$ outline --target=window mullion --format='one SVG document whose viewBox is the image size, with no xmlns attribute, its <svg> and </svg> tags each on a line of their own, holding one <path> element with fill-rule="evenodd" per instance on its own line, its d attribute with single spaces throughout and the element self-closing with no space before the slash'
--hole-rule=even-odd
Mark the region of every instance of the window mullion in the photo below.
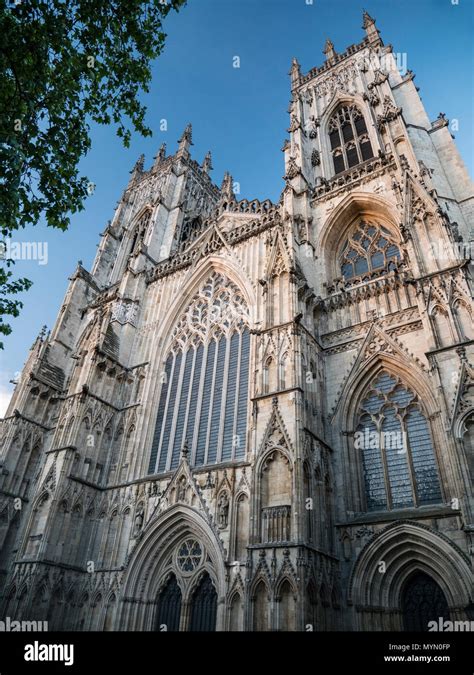
<svg viewBox="0 0 474 675">
<path fill-rule="evenodd" d="M 174 404 L 173 418 L 172 421 L 169 439 L 168 450 L 168 454 L 166 464 L 166 470 L 169 470 L 172 462 L 172 456 L 174 444 L 174 439 L 176 431 L 177 421 L 180 405 L 181 394 L 183 383 L 186 360 L 188 353 L 184 352 L 181 359 L 180 370 L 178 374 L 178 382 Z"/>
<path fill-rule="evenodd" d="M 191 370 L 189 377 L 189 389 L 186 404 L 184 422 L 183 420 L 182 441 L 183 445 L 186 440 L 187 440 L 186 436 L 189 413 L 194 381 L 194 377 L 196 364 L 197 352 L 197 348 L 190 347 L 188 351 L 188 356 L 191 349 L 193 350 L 193 360 Z"/>
<path fill-rule="evenodd" d="M 343 154 L 344 160 L 344 165 L 346 171 L 349 167 L 349 164 L 347 154 L 341 125 L 339 119 L 338 120 L 338 129 L 340 140 L 341 146 L 341 150 Z"/>
<path fill-rule="evenodd" d="M 206 465 L 208 461 L 209 443 L 211 428 L 213 406 L 215 390 L 215 386 L 217 365 L 219 355 L 221 339 L 215 340 L 216 346 L 214 356 L 214 361 L 212 365 L 213 372 L 212 373 L 211 396 L 210 395 L 209 405 L 205 446 L 204 465 Z"/>
<path fill-rule="evenodd" d="M 196 463 L 197 449 L 198 437 L 200 426 L 202 407 L 203 392 L 204 388 L 208 352 L 210 343 L 208 341 L 204 347 L 202 359 L 201 370 L 200 376 L 197 405 L 196 406 L 195 421 L 193 437 L 191 444 L 191 450 L 192 464 L 195 465 Z"/>
<path fill-rule="evenodd" d="M 405 421 L 404 417 L 400 417 L 400 424 L 403 436 L 405 446 L 405 450 L 407 457 L 407 461 L 408 465 L 413 497 L 413 502 L 415 507 L 418 506 L 418 502 L 417 487 L 415 477 L 415 473 L 412 454 L 410 445 L 408 441 L 408 434 L 405 427 Z"/>
<path fill-rule="evenodd" d="M 239 337 L 239 343 L 237 363 L 237 370 L 234 411 L 233 414 L 232 437 L 232 445 L 231 456 L 233 461 L 235 457 L 236 447 L 234 440 L 236 435 L 236 431 L 238 415 L 239 396 L 240 388 L 241 370 L 242 348 L 242 340 L 243 332 L 240 332 Z M 268 370 L 267 375 L 268 377 Z"/>
<path fill-rule="evenodd" d="M 387 510 L 392 510 L 392 506 L 393 502 L 392 498 L 388 467 L 385 444 L 383 443 L 382 430 L 382 419 L 381 417 L 377 420 L 378 434 L 379 444 L 379 448 L 381 455 L 381 459 L 383 468 L 386 491 Z"/>
<path fill-rule="evenodd" d="M 216 456 L 216 461 L 220 462 L 222 457 L 223 437 L 224 429 L 227 394 L 227 386 L 229 375 L 229 366 L 231 347 L 231 334 L 225 339 L 226 349 L 225 356 L 224 373 L 222 381 L 221 407 L 221 411 L 218 435 L 218 440 Z M 221 342 L 223 342 L 225 338 L 221 338 Z"/>
<path fill-rule="evenodd" d="M 350 121 L 353 132 L 353 135 L 356 149 L 358 157 L 359 163 L 362 163 L 363 160 L 361 151 L 360 146 L 358 133 L 353 119 L 353 115 L 351 113 L 350 117 Z"/>
<path fill-rule="evenodd" d="M 156 470 L 158 470 L 161 458 L 161 454 L 164 449 L 163 445 L 165 425 L 167 417 L 171 394 L 172 388 L 172 384 L 175 373 L 176 358 L 176 354 L 173 354 L 173 361 L 168 383 L 167 398 L 162 421 L 162 425 L 160 433 L 160 439 L 158 451 L 157 453 Z"/>
</svg>

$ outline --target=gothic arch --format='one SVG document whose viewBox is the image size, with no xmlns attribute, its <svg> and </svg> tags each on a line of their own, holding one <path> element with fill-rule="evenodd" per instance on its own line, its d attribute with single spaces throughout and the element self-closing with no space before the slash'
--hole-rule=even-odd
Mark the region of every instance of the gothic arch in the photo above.
<svg viewBox="0 0 474 675">
<path fill-rule="evenodd" d="M 255 468 L 254 493 L 252 497 L 253 505 L 253 520 L 254 536 L 261 542 L 282 542 L 290 540 L 294 529 L 292 507 L 295 492 L 293 462 L 287 449 L 279 445 L 272 445 L 258 458 Z M 268 471 L 272 471 L 272 479 L 268 476 Z"/>
<path fill-rule="evenodd" d="M 364 511 L 368 508 L 367 499 L 367 486 L 365 482 L 362 453 L 358 454 L 354 462 L 354 442 L 363 399 L 374 381 L 385 371 L 398 380 L 402 386 L 409 389 L 417 396 L 418 406 L 427 423 L 429 437 L 434 455 L 435 467 L 438 474 L 441 497 L 449 482 L 446 467 L 449 461 L 447 453 L 441 449 L 448 443 L 440 420 L 439 409 L 428 374 L 413 361 L 403 360 L 399 354 L 377 353 L 367 360 L 359 362 L 357 370 L 346 381 L 332 421 L 334 428 L 343 432 L 339 441 L 341 445 L 342 478 L 347 488 L 344 494 L 346 509 L 354 511 Z M 411 463 L 408 469 L 413 477 L 413 469 Z"/>
<path fill-rule="evenodd" d="M 269 585 L 266 578 L 260 573 L 255 579 L 249 591 L 249 596 L 251 603 L 250 607 L 251 613 L 251 626 L 253 631 L 266 631 L 270 630 L 271 620 L 271 593 Z"/>
<path fill-rule="evenodd" d="M 151 354 L 156 355 L 159 364 L 169 350 L 173 329 L 200 288 L 213 273 L 221 274 L 237 287 L 242 294 L 249 313 L 248 317 L 249 329 L 255 325 L 257 305 L 255 292 L 250 281 L 234 261 L 213 255 L 207 257 L 198 264 L 188 279 L 181 285 L 166 311 L 161 323 L 161 330 L 156 332 L 151 349 Z M 166 336 L 165 340 L 161 339 Z M 161 344 L 161 348 L 157 347 Z"/>
<path fill-rule="evenodd" d="M 156 332 L 151 349 L 152 374 L 147 383 L 148 391 L 144 393 L 144 400 L 152 401 L 157 410 L 163 389 L 163 374 L 172 379 L 176 368 L 181 369 L 185 362 L 193 359 L 192 350 L 197 352 L 202 345 L 203 353 L 202 358 L 214 359 L 214 352 L 225 348 L 225 343 L 232 340 L 233 336 L 238 335 L 239 353 L 246 355 L 245 377 L 240 380 L 248 387 L 253 365 L 250 331 L 256 306 L 253 289 L 240 270 L 235 269 L 234 263 L 210 256 L 199 265 L 179 291 L 179 297 L 173 300 L 165 313 L 160 330 Z M 143 455 L 143 462 L 148 462 L 148 466 L 141 467 L 144 472 L 151 473 L 153 466 L 162 472 L 162 462 L 172 464 L 171 468 L 175 468 L 177 459 L 176 447 L 168 447 L 168 456 L 159 437 L 157 438 L 155 454 L 151 453 L 156 427 L 156 417 L 153 413 L 142 427 L 144 436 L 143 445 L 151 451 Z M 220 276 L 229 282 L 229 290 L 233 297 L 232 302 L 237 311 L 226 311 L 221 324 L 217 321 L 198 331 L 199 321 L 195 320 L 193 308 L 200 312 L 201 301 L 207 310 L 223 306 L 221 293 L 227 285 L 216 286 L 213 279 L 206 306 L 204 295 L 207 291 L 208 281 Z M 224 448 L 223 434 L 219 434 L 212 454 L 228 453 L 229 447 Z M 226 365 L 219 374 L 222 382 L 227 381 L 226 376 L 230 367 L 230 360 L 226 360 Z M 211 458 L 209 462 L 203 457 L 198 457 L 195 463 L 214 463 L 216 457 Z M 184 381 L 185 372 L 176 369 L 176 376 Z M 202 400 L 203 384 L 202 380 L 196 395 Z M 192 364 L 186 375 L 187 382 L 195 370 Z M 199 378 L 204 370 L 204 361 L 196 372 Z M 196 436 L 191 452 L 197 449 L 198 444 Z M 190 315 L 193 320 L 192 326 L 186 327 Z M 173 441 L 178 445 L 184 440 L 177 437 Z M 172 398 L 172 405 L 176 407 L 177 399 Z M 166 443 L 171 446 L 170 438 L 166 436 Z M 205 454 L 209 449 L 210 443 L 206 443 Z"/>
<path fill-rule="evenodd" d="M 472 574 L 467 556 L 445 536 L 438 533 L 428 526 L 408 521 L 397 521 L 378 532 L 365 546 L 360 553 L 351 572 L 348 591 L 348 600 L 362 615 L 360 628 L 365 628 L 364 611 L 370 621 L 370 611 L 382 608 L 393 614 L 391 628 L 400 630 L 400 595 L 406 581 L 415 571 L 423 572 L 432 578 L 441 588 L 447 600 L 451 612 L 462 610 L 468 606 L 472 600 Z M 380 573 L 379 564 L 382 560 L 385 565 L 385 573 Z"/>
<path fill-rule="evenodd" d="M 338 265 L 339 254 L 344 243 L 354 224 L 358 218 L 366 217 L 387 228 L 400 244 L 400 236 L 398 224 L 398 217 L 395 206 L 392 202 L 371 192 L 356 191 L 346 196 L 334 209 L 322 227 L 316 246 L 316 257 L 324 260 L 325 268 L 324 272 L 326 280 L 332 280 L 342 275 Z"/>
<path fill-rule="evenodd" d="M 371 382 L 381 371 L 386 370 L 401 379 L 405 385 L 416 392 L 422 401 L 428 416 L 433 415 L 439 411 L 439 407 L 433 395 L 433 387 L 428 377 L 423 370 L 407 360 L 402 360 L 400 356 L 381 352 L 383 353 L 376 353 L 367 360 L 361 362 L 358 369 L 346 381 L 339 401 L 337 414 L 341 421 L 342 429 L 352 431 L 359 406 L 367 388 Z"/>
<path fill-rule="evenodd" d="M 472 314 L 472 308 L 468 302 L 462 296 L 456 296 L 452 301 L 452 307 L 456 324 L 458 329 L 459 337 L 461 341 L 473 339 L 472 324 L 473 317 Z"/>
<path fill-rule="evenodd" d="M 243 631 L 244 619 L 244 615 L 243 592 L 239 589 L 235 589 L 229 597 L 227 605 L 228 611 L 228 631 L 235 632 Z"/>
<path fill-rule="evenodd" d="M 290 588 L 296 599 L 298 596 L 298 591 L 296 587 L 294 578 L 293 578 L 286 573 L 283 573 L 277 580 L 274 593 L 276 599 L 279 599 L 281 594 L 282 588 L 285 584 L 288 584 Z"/>
<path fill-rule="evenodd" d="M 323 175 L 327 177 L 333 177 L 334 173 L 331 156 L 331 151 L 329 139 L 329 123 L 334 114 L 341 107 L 345 105 L 356 105 L 362 114 L 366 123 L 367 131 L 372 147 L 373 155 L 376 156 L 380 145 L 377 133 L 373 121 L 370 109 L 361 94 L 349 94 L 338 89 L 329 103 L 321 117 L 320 122 L 321 154 L 323 169 Z"/>
<path fill-rule="evenodd" d="M 278 584 L 275 590 L 275 596 L 277 615 L 277 620 L 278 630 L 285 631 L 296 631 L 296 609 L 298 600 L 298 596 L 295 591 L 294 586 L 291 580 L 288 576 L 284 576 Z"/>
<path fill-rule="evenodd" d="M 125 602 L 119 624 L 129 630 L 149 630 L 153 628 L 154 613 L 154 604 L 150 604 L 148 600 L 157 598 L 164 581 L 164 572 L 174 571 L 177 577 L 183 576 L 182 571 L 175 568 L 174 561 L 176 548 L 187 536 L 198 540 L 206 554 L 197 574 L 193 573 L 182 582 L 187 588 L 182 588 L 183 598 L 189 598 L 196 580 L 202 573 L 207 572 L 217 592 L 218 602 L 217 626 L 223 626 L 223 601 L 226 591 L 224 560 L 225 554 L 221 543 L 201 514 L 193 508 L 180 504 L 176 504 L 150 523 L 146 528 L 142 537 L 130 557 L 124 579 L 123 592 Z"/>
</svg>

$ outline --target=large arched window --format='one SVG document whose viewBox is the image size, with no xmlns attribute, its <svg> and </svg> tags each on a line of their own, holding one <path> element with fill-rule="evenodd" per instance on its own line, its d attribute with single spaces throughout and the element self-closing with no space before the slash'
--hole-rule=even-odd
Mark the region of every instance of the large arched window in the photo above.
<svg viewBox="0 0 474 675">
<path fill-rule="evenodd" d="M 360 163 L 373 157 L 373 153 L 364 118 L 360 110 L 354 105 L 350 105 L 339 108 L 329 121 L 329 137 L 334 166 L 335 174 L 338 174 Z"/>
<path fill-rule="evenodd" d="M 353 280 L 360 278 L 376 276 L 395 267 L 401 257 L 399 248 L 392 234 L 383 226 L 376 223 L 361 220 L 351 232 L 344 245 L 340 259 L 341 271 L 342 275 L 346 281 Z"/>
<path fill-rule="evenodd" d="M 151 220 L 152 213 L 151 209 L 147 208 L 140 216 L 134 225 L 130 235 L 130 244 L 129 253 L 133 254 L 137 253 L 146 233 Z"/>
<path fill-rule="evenodd" d="M 367 510 L 386 510 L 437 503 L 442 500 L 436 461 L 428 423 L 416 395 L 410 390 L 401 384 L 398 378 L 386 372 L 382 372 L 376 378 L 361 405 L 359 421 L 355 434 L 355 449 L 362 451 Z"/>
<path fill-rule="evenodd" d="M 164 472 L 177 467 L 183 445 L 187 441 L 191 464 L 200 465 L 244 458 L 245 454 L 247 417 L 250 341 L 247 306 L 238 288 L 221 274 L 213 273 L 195 296 L 173 331 L 172 344 L 161 375 L 162 384 L 148 473 Z"/>
<path fill-rule="evenodd" d="M 199 235 L 202 231 L 202 219 L 199 215 L 198 217 L 185 221 L 182 226 L 180 235 L 179 244 L 179 248 L 184 248 L 194 241 Z"/>
</svg>

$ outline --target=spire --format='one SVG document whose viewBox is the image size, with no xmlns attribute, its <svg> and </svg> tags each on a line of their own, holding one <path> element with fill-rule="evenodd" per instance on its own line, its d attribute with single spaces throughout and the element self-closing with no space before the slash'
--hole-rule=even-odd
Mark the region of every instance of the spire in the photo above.
<svg viewBox="0 0 474 675">
<path fill-rule="evenodd" d="M 144 167 L 144 158 L 145 160 L 144 154 L 141 154 L 138 158 L 131 172 L 131 177 L 129 183 L 129 185 L 134 181 L 136 177 L 142 173 L 143 173 Z"/>
<path fill-rule="evenodd" d="M 378 29 L 376 28 L 375 21 L 368 13 L 364 8 L 363 15 L 363 29 L 365 29 L 370 44 L 376 45 L 377 44 L 382 44 L 379 33 Z"/>
<path fill-rule="evenodd" d="M 235 198 L 233 190 L 233 180 L 231 175 L 227 172 L 225 172 L 222 183 L 221 188 L 221 199 L 227 201 L 233 201 Z"/>
<path fill-rule="evenodd" d="M 212 152 L 208 151 L 203 161 L 202 166 L 202 170 L 207 174 L 213 169 L 212 164 L 211 153 Z"/>
<path fill-rule="evenodd" d="M 166 157 L 166 143 L 162 143 L 157 154 L 154 159 L 155 159 L 154 164 L 154 168 L 158 166 Z"/>
<path fill-rule="evenodd" d="M 301 70 L 300 65 L 296 58 L 294 57 L 293 56 L 290 72 L 291 82 L 292 88 L 296 87 L 299 83 L 299 82 L 301 75 Z"/>
<path fill-rule="evenodd" d="M 145 160 L 144 154 L 141 154 L 137 160 L 134 167 L 134 171 L 141 172 L 139 173 L 143 172 L 144 166 L 144 158 Z"/>
<path fill-rule="evenodd" d="M 334 44 L 332 42 L 329 38 L 327 38 L 325 44 L 323 51 L 324 52 L 322 53 L 326 55 L 326 59 L 329 63 L 330 62 L 334 61 L 336 57 L 336 52 L 334 48 Z"/>
<path fill-rule="evenodd" d="M 177 157 L 180 158 L 184 157 L 189 158 L 189 149 L 192 144 L 192 126 L 190 122 L 184 130 L 182 135 L 178 142 L 178 148 Z"/>
</svg>

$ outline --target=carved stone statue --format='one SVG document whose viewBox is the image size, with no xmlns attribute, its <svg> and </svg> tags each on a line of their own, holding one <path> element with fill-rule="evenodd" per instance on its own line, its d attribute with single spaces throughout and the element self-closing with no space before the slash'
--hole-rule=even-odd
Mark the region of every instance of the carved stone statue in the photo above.
<svg viewBox="0 0 474 675">
<path fill-rule="evenodd" d="M 135 516 L 134 524 L 133 537 L 136 538 L 140 533 L 143 526 L 144 515 L 143 510 L 143 506 L 140 506 Z"/>
<path fill-rule="evenodd" d="M 219 498 L 217 512 L 218 520 L 218 524 L 219 528 L 223 528 L 227 527 L 228 521 L 229 504 L 229 500 L 227 492 L 222 492 Z"/>
<path fill-rule="evenodd" d="M 186 497 L 186 478 L 183 476 L 180 480 L 180 481 L 178 489 L 178 501 L 185 501 Z"/>
</svg>

